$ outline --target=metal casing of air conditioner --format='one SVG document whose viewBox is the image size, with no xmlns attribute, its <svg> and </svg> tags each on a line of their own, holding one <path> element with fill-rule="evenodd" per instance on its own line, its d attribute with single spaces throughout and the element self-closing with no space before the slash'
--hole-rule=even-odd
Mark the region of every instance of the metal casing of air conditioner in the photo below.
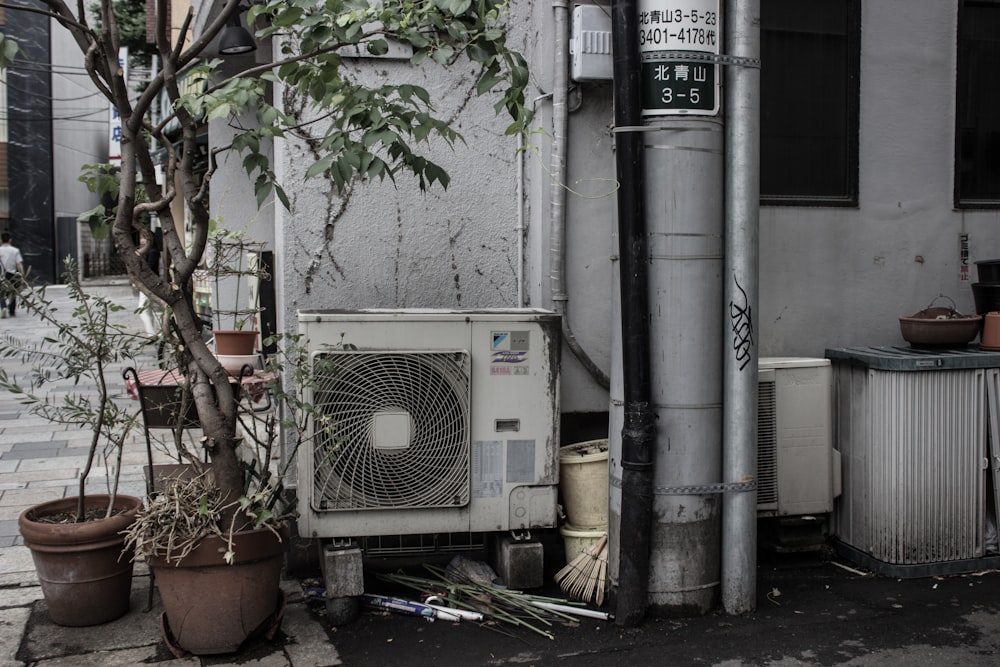
<svg viewBox="0 0 1000 667">
<path fill-rule="evenodd" d="M 298 454 L 299 533 L 306 536 L 331 538 L 503 531 L 555 526 L 557 520 L 560 326 L 557 314 L 537 309 L 491 309 L 470 311 L 423 309 L 299 312 L 299 328 L 320 379 L 303 396 L 324 418 L 312 420 Z"/>
<path fill-rule="evenodd" d="M 840 493 L 840 466 L 839 455 L 832 445 L 832 369 L 829 359 L 790 357 L 760 358 L 758 369 L 758 484 L 757 501 L 758 517 L 816 515 L 832 512 L 834 500 Z"/>
<path fill-rule="evenodd" d="M 844 458 L 844 492 L 834 516 L 833 527 L 839 551 L 877 572 L 894 576 L 927 576 L 980 569 L 975 561 L 986 554 L 985 533 L 987 499 L 986 453 L 990 432 L 990 378 L 1000 366 L 1000 354 L 973 346 L 941 349 L 885 346 L 827 349 L 834 366 L 837 441 Z"/>
</svg>

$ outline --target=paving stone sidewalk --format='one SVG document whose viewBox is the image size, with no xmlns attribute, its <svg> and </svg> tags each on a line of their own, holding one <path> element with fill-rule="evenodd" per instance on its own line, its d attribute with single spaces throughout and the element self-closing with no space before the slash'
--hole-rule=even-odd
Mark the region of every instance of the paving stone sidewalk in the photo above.
<svg viewBox="0 0 1000 667">
<path fill-rule="evenodd" d="M 30 552 L 23 545 L 17 527 L 18 514 L 33 504 L 77 494 L 79 472 L 85 464 L 90 435 L 34 416 L 9 393 L 0 390 L 0 648 L 0 667 L 34 665 L 45 667 L 96 665 L 107 667 L 175 660 L 160 639 L 158 596 L 154 596 L 152 609 L 146 611 L 149 582 L 148 571 L 141 561 L 136 563 L 131 610 L 122 619 L 93 628 L 61 628 L 48 621 Z M 288 603 L 282 629 L 283 641 L 251 645 L 236 655 L 212 659 L 187 658 L 170 664 L 231 664 L 290 665 L 340 665 L 337 653 L 320 624 L 308 614 L 298 581 L 284 581 Z M 123 458 L 120 493 L 142 496 L 145 492 L 143 468 L 146 461 L 145 440 L 141 428 L 131 433 Z M 85 286 L 87 290 L 111 298 L 126 309 L 113 315 L 117 321 L 141 331 L 141 322 L 133 310 L 138 298 L 125 280 Z M 15 317 L 0 320 L 0 334 L 37 342 L 50 331 L 39 319 L 20 309 Z M 73 309 L 64 286 L 51 286 L 46 292 L 60 312 L 68 314 Z M 106 493 L 105 469 L 96 461 L 87 490 Z M 28 366 L 15 359 L 0 359 L 0 363 L 8 373 L 24 373 Z M 149 345 L 143 357 L 136 359 L 137 367 L 155 366 L 155 346 Z M 121 380 L 116 388 L 118 401 L 131 401 Z M 155 449 L 154 463 L 171 462 L 166 453 Z M 57 395 L 73 384 L 67 381 L 48 390 Z M 109 374 L 111 381 L 121 377 L 122 367 Z"/>
</svg>

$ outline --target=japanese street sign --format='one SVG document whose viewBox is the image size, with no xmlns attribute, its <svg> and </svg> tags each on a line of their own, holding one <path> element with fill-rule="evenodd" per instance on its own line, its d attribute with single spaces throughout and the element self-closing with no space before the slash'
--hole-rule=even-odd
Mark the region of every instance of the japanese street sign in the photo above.
<svg viewBox="0 0 1000 667">
<path fill-rule="evenodd" d="M 642 59 L 641 76 L 643 115 L 714 115 L 719 112 L 720 66 L 711 60 L 711 55 L 718 55 L 722 38 L 719 0 L 639 0 L 639 48 Z"/>
</svg>

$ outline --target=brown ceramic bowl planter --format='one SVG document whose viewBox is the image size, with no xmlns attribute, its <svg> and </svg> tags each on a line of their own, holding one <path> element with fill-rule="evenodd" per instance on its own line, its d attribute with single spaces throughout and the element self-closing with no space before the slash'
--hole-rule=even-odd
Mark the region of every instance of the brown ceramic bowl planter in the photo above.
<svg viewBox="0 0 1000 667">
<path fill-rule="evenodd" d="M 18 523 L 25 544 L 31 551 L 51 621 L 66 626 L 89 626 L 111 621 L 124 615 L 129 610 L 133 564 L 132 554 L 124 551 L 124 538 L 120 533 L 134 521 L 143 500 L 132 496 L 118 495 L 113 508 L 120 513 L 104 519 L 75 523 L 46 523 L 38 519 L 63 513 L 76 514 L 78 498 L 73 497 L 47 502 L 28 508 L 19 516 Z M 110 495 L 85 495 L 86 509 L 100 510 L 108 507 Z"/>
<path fill-rule="evenodd" d="M 280 625 L 285 602 L 280 589 L 280 578 L 288 537 L 287 527 L 280 530 L 280 538 L 268 528 L 233 533 L 235 559 L 231 565 L 222 558 L 227 549 L 226 541 L 214 535 L 202 539 L 190 553 L 177 561 L 150 555 L 148 562 L 154 574 L 164 607 L 161 623 L 162 636 L 173 654 L 180 658 L 188 654 L 203 655 L 235 652 L 251 635 L 261 634 L 270 640 Z"/>
<path fill-rule="evenodd" d="M 899 317 L 900 330 L 903 338 L 914 347 L 938 347 L 965 346 L 979 334 L 983 319 L 981 315 L 963 315 L 953 307 L 944 307 L 931 305 L 907 317 Z"/>
</svg>

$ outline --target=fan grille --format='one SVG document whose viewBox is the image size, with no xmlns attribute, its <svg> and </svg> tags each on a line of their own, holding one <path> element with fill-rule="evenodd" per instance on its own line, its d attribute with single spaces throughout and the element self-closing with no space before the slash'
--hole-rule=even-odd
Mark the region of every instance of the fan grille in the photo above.
<svg viewBox="0 0 1000 667">
<path fill-rule="evenodd" d="M 315 407 L 330 426 L 317 433 L 313 441 L 314 483 L 314 507 L 323 510 L 356 510 L 360 509 L 454 507 L 468 505 L 470 494 L 469 435 L 469 406 L 470 402 L 469 357 L 466 352 L 374 352 L 341 351 L 319 354 L 313 359 L 318 378 L 313 398 Z M 393 414 L 395 425 L 407 420 L 409 425 L 389 446 L 379 446 L 374 428 L 381 415 Z"/>
<path fill-rule="evenodd" d="M 774 382 L 760 382 L 758 396 L 758 421 L 757 504 L 777 503 L 778 498 L 777 469 L 776 399 Z"/>
</svg>

